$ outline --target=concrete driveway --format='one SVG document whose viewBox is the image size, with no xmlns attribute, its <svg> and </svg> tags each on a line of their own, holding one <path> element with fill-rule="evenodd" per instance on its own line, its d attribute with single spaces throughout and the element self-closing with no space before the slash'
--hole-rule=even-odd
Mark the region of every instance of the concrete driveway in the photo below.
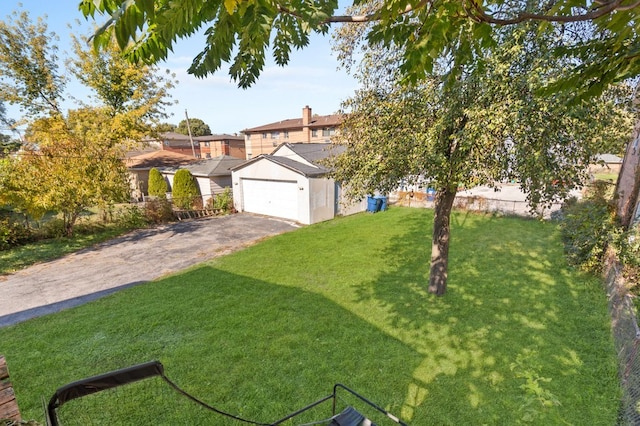
<svg viewBox="0 0 640 426">
<path fill-rule="evenodd" d="M 130 286 L 150 281 L 196 264 L 250 245 L 264 238 L 296 229 L 300 226 L 284 220 L 241 213 L 227 216 L 185 221 L 146 230 L 140 230 L 50 262 L 35 265 L 10 275 L 0 276 L 0 327 L 6 326 L 82 304 Z"/>
</svg>

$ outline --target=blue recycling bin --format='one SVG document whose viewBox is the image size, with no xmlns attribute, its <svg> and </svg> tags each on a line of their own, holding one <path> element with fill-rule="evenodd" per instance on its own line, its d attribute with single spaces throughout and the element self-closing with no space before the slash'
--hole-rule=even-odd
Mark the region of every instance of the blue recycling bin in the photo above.
<svg viewBox="0 0 640 426">
<path fill-rule="evenodd" d="M 383 211 L 387 210 L 387 197 L 383 196 L 375 196 L 377 197 L 373 197 L 377 200 L 376 205 L 376 211 Z"/>
<path fill-rule="evenodd" d="M 436 193 L 436 190 L 433 188 L 428 188 L 426 192 L 427 194 L 427 201 L 434 201 Z"/>
<path fill-rule="evenodd" d="M 377 211 L 376 208 L 377 201 L 374 197 L 370 196 L 368 196 L 367 199 L 367 211 L 370 212 L 374 213 Z"/>
</svg>

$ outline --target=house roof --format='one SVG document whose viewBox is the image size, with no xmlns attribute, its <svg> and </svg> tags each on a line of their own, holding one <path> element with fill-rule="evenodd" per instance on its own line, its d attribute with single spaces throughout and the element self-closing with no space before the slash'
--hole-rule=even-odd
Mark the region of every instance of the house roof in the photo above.
<svg viewBox="0 0 640 426">
<path fill-rule="evenodd" d="M 283 147 L 287 147 L 301 157 L 308 161 L 317 165 L 318 162 L 332 155 L 342 153 L 346 148 L 341 145 L 333 146 L 329 143 L 284 143 L 277 147 L 271 154 L 275 156 Z"/>
<path fill-rule="evenodd" d="M 316 167 L 305 164 L 284 156 L 278 156 L 267 154 L 262 154 L 241 164 L 232 168 L 231 170 L 235 171 L 243 168 L 260 161 L 268 161 L 286 168 L 307 177 L 317 177 L 325 175 L 328 171 L 328 170 L 320 166 Z"/>
<path fill-rule="evenodd" d="M 204 176 L 208 177 L 221 176 L 231 176 L 231 171 L 230 169 L 240 164 L 245 162 L 245 160 L 240 159 L 226 155 L 222 155 L 214 158 L 199 161 L 180 168 L 184 168 L 190 171 L 193 176 Z"/>
<path fill-rule="evenodd" d="M 264 125 L 243 130 L 243 133 L 258 133 L 272 131 L 303 129 L 303 122 L 302 118 L 296 118 L 294 119 L 288 119 Z M 343 120 L 343 115 L 339 114 L 332 114 L 334 115 L 316 116 L 312 116 L 309 125 L 310 128 L 317 128 L 332 127 L 340 125 Z"/>
<path fill-rule="evenodd" d="M 153 152 L 159 151 L 161 149 L 157 146 L 153 146 L 148 144 L 141 143 L 126 152 L 125 153 L 125 158 L 130 158 Z"/>
<path fill-rule="evenodd" d="M 596 161 L 601 161 L 608 164 L 622 164 L 622 158 L 612 154 L 601 154 L 596 157 Z"/>
<path fill-rule="evenodd" d="M 280 145 L 269 155 L 264 154 L 242 163 L 232 168 L 232 170 L 237 170 L 261 160 L 267 160 L 289 169 L 306 177 L 318 177 L 327 174 L 330 170 L 319 164 L 320 161 L 332 155 L 338 154 L 347 149 L 343 146 L 334 146 L 328 143 L 285 143 Z M 299 162 L 287 155 L 279 154 L 279 152 L 283 147 L 287 147 L 297 155 L 315 165 L 313 166 Z"/>
<path fill-rule="evenodd" d="M 130 169 L 137 169 L 141 170 L 154 168 L 178 167 L 187 165 L 201 160 L 194 157 L 170 151 L 159 150 L 157 151 L 151 152 L 128 158 L 125 160 L 126 166 Z"/>
<path fill-rule="evenodd" d="M 194 136 L 193 139 L 195 141 L 203 142 L 212 141 L 218 141 L 231 140 L 244 141 L 244 137 L 235 135 L 223 134 L 212 134 L 214 135 Z M 157 138 L 152 140 L 164 140 L 179 141 L 189 143 L 190 141 L 189 135 L 186 135 L 175 132 L 167 132 L 159 134 Z"/>
<path fill-rule="evenodd" d="M 233 135 L 225 134 L 212 134 L 214 135 L 197 136 L 193 138 L 195 140 L 204 142 L 209 141 L 222 141 L 227 140 L 244 141 L 244 137 L 242 136 Z"/>
</svg>

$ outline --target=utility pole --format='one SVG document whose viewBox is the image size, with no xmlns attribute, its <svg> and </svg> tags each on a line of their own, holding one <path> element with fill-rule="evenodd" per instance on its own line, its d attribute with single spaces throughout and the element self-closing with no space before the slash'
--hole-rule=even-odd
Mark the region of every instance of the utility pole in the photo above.
<svg viewBox="0 0 640 426">
<path fill-rule="evenodd" d="M 188 132 L 191 146 L 192 150 L 193 157 L 196 158 L 197 158 L 195 152 L 194 144 L 191 130 L 190 125 L 189 119 L 186 108 L 185 110 L 185 114 Z"/>
</svg>

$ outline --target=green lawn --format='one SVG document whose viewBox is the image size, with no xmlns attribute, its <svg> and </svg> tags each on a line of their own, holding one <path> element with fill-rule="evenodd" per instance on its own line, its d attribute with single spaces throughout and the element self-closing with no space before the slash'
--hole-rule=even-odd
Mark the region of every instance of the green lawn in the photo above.
<svg viewBox="0 0 640 426">
<path fill-rule="evenodd" d="M 606 297 L 598 280 L 567 268 L 555 224 L 536 221 L 458 213 L 453 215 L 448 294 L 439 299 L 426 293 L 432 210 L 393 208 L 386 212 L 341 218 L 277 236 L 249 248 L 155 282 L 135 287 L 80 307 L 0 330 L 0 353 L 6 355 L 15 389 L 24 417 L 42 421 L 41 397 L 49 398 L 57 387 L 81 378 L 155 359 L 164 363 L 166 374 L 181 386 L 215 406 L 263 423 L 275 420 L 329 393 L 334 382 L 345 383 L 414 425 L 615 424 L 617 414 L 619 391 Z M 110 424 L 237 424 L 183 405 L 160 414 L 141 407 L 151 391 L 123 393 L 115 404 L 102 402 L 96 412 L 120 408 L 131 417 Z"/>
<path fill-rule="evenodd" d="M 105 228 L 93 234 L 87 235 L 76 235 L 72 238 L 59 238 L 44 240 L 16 247 L 10 250 L 0 251 L 0 275 L 14 272 L 21 269 L 39 262 L 45 262 L 99 243 L 113 238 L 123 234 L 127 230 L 115 228 Z"/>
</svg>

